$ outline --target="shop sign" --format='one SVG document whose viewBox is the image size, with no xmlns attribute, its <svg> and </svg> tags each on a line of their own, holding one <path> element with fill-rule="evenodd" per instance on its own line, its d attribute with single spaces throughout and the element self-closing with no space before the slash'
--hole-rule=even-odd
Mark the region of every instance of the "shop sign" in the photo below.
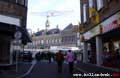
<svg viewBox="0 0 120 78">
<path fill-rule="evenodd" d="M 85 40 L 91 39 L 90 38 L 95 36 L 99 34 L 100 34 L 100 26 L 99 25 L 95 27 L 89 31 L 84 34 L 84 36 Z"/>
<path fill-rule="evenodd" d="M 20 26 L 20 19 L 19 18 L 9 17 L 11 16 L 0 15 L 0 22 L 9 24 L 13 25 Z"/>
<path fill-rule="evenodd" d="M 118 22 L 117 17 L 118 19 L 117 15 L 115 15 L 111 17 L 107 19 L 107 20 L 102 23 L 101 22 L 103 32 L 102 30 L 103 34 L 104 33 L 109 31 L 117 27 L 118 26 Z"/>
<path fill-rule="evenodd" d="M 103 33 L 104 33 L 113 29 L 117 27 L 118 26 L 118 22 L 119 21 L 115 20 L 109 24 L 103 26 Z"/>
</svg>

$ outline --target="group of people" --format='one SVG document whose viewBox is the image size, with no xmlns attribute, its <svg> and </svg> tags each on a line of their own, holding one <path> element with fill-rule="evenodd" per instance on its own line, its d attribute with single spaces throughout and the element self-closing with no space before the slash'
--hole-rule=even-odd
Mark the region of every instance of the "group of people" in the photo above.
<svg viewBox="0 0 120 78">
<path fill-rule="evenodd" d="M 67 54 L 64 58 L 64 55 L 63 55 L 61 50 L 60 49 L 58 53 L 56 53 L 56 59 L 58 67 L 58 72 L 60 72 L 61 74 L 62 70 L 62 65 L 65 59 L 68 63 L 69 65 L 69 72 L 72 73 L 73 71 L 74 57 L 74 55 L 71 50 L 68 50 Z"/>
<path fill-rule="evenodd" d="M 103 66 L 112 67 L 119 67 L 120 68 L 119 62 L 120 64 L 120 58 L 119 49 L 116 49 L 115 52 L 109 52 L 105 49 L 103 53 L 102 52 L 103 65 Z"/>
<path fill-rule="evenodd" d="M 73 71 L 73 67 L 74 61 L 76 58 L 75 54 L 70 50 L 67 51 L 67 53 L 65 53 L 61 50 L 60 50 L 56 53 L 55 54 L 50 52 L 46 53 L 40 53 L 40 52 L 35 55 L 37 61 L 38 60 L 39 61 L 44 60 L 48 60 L 50 64 L 52 61 L 56 61 L 57 63 L 58 68 L 58 72 L 61 73 L 62 71 L 62 66 L 64 62 L 67 62 L 69 66 L 69 70 L 71 74 Z"/>
</svg>

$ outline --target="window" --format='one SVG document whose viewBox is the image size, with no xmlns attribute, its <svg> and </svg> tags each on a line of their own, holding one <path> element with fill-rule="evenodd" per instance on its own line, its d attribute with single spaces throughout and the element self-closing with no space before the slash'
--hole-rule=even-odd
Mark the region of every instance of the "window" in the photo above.
<svg viewBox="0 0 120 78">
<path fill-rule="evenodd" d="M 107 0 L 109 2 L 112 0 Z"/>
<path fill-rule="evenodd" d="M 25 0 L 16 0 L 18 4 L 22 4 L 23 6 L 22 2 Z"/>
<path fill-rule="evenodd" d="M 27 8 L 28 2 L 28 0 L 23 1 L 26 3 L 24 3 Z"/>
<path fill-rule="evenodd" d="M 87 4 L 84 4 L 83 7 L 83 15 L 84 19 L 83 17 L 84 21 L 82 22 L 86 22 L 87 20 L 86 11 L 87 7 L 86 9 Z"/>
<path fill-rule="evenodd" d="M 61 43 L 61 39 L 59 39 L 59 43 Z"/>
<path fill-rule="evenodd" d="M 52 39 L 52 44 L 54 44 L 54 39 Z"/>
<path fill-rule="evenodd" d="M 28 5 L 28 0 L 13 0 L 17 2 L 16 3 L 26 6 Z"/>
<path fill-rule="evenodd" d="M 94 5 L 93 4 L 93 0 L 89 0 L 89 7 L 93 7 Z"/>
<path fill-rule="evenodd" d="M 44 42 L 45 41 L 41 40 L 41 44 L 44 44 Z"/>
<path fill-rule="evenodd" d="M 97 10 L 100 10 L 103 6 L 103 0 L 97 0 Z"/>
<path fill-rule="evenodd" d="M 58 43 L 58 39 L 56 39 L 56 43 Z"/>
</svg>

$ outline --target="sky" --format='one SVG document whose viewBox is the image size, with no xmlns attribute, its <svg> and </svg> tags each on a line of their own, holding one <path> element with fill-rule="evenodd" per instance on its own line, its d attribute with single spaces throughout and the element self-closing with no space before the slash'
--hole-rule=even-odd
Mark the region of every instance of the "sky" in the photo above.
<svg viewBox="0 0 120 78">
<path fill-rule="evenodd" d="M 33 33 L 34 32 L 37 32 L 39 28 L 39 30 L 45 29 L 45 24 L 47 17 L 46 19 L 47 13 L 47 12 L 53 10 L 54 14 L 56 14 L 56 16 L 50 16 L 49 19 L 50 25 L 49 29 L 56 28 L 57 24 L 58 26 L 61 30 L 63 29 L 71 23 L 74 25 L 78 25 L 78 23 L 80 20 L 80 5 L 79 0 L 29 0 L 28 3 L 28 9 L 27 24 L 27 29 L 31 29 Z M 56 11 L 58 12 L 55 12 Z"/>
</svg>

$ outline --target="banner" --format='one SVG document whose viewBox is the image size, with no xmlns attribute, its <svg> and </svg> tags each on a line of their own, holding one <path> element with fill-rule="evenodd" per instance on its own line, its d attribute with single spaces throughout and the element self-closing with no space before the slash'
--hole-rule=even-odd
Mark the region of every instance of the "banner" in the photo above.
<svg viewBox="0 0 120 78">
<path fill-rule="evenodd" d="M 93 8 L 89 7 L 89 12 L 91 20 L 92 23 L 95 24 L 99 23 L 99 15 L 97 11 Z"/>
</svg>

